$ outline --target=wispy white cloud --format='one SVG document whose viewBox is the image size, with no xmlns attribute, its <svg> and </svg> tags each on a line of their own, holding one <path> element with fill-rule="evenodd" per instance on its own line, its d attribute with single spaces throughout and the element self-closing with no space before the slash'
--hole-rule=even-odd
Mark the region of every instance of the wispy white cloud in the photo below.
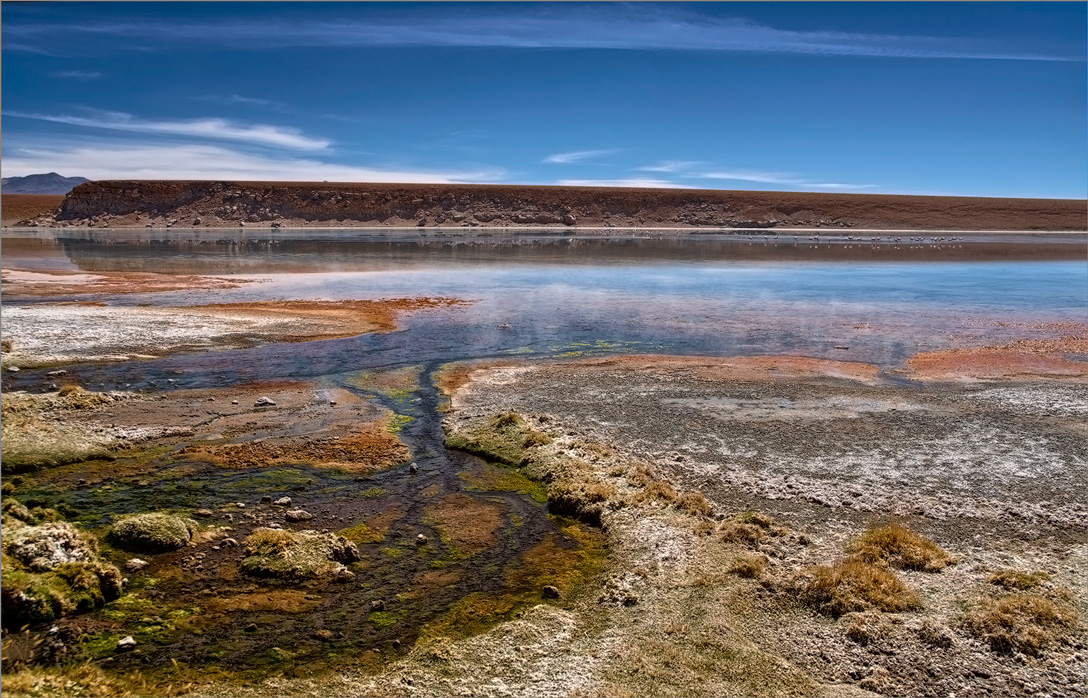
<svg viewBox="0 0 1088 698">
<path fill-rule="evenodd" d="M 527 7 L 437 7 L 361 18 L 348 11 L 333 21 L 307 18 L 291 20 L 249 19 L 209 23 L 187 22 L 94 22 L 66 25 L 25 23 L 4 25 L 5 49 L 37 47 L 27 39 L 43 41 L 76 33 L 143 38 L 154 42 L 175 41 L 226 44 L 236 47 L 263 48 L 298 46 L 448 46 L 694 51 L 725 51 L 819 55 L 1085 62 L 1083 46 L 1051 47 L 1046 53 L 988 39 L 780 29 L 741 18 L 721 18 L 683 8 L 647 3 L 606 3 L 557 7 L 544 3 Z M 140 42 L 130 42 L 133 49 L 143 46 Z"/>
<path fill-rule="evenodd" d="M 209 139 L 236 141 L 259 145 L 306 151 L 317 151 L 326 149 L 330 144 L 330 140 L 303 135 L 298 129 L 261 124 L 243 125 L 224 118 L 210 118 L 186 120 L 150 120 L 138 118 L 126 113 L 105 111 L 88 111 L 88 116 L 34 114 L 11 111 L 3 115 L 85 127 L 143 133 L 170 135 Z"/>
<path fill-rule="evenodd" d="M 682 185 L 664 180 L 649 178 L 626 178 L 624 179 L 569 179 L 559 180 L 555 184 L 561 186 L 619 187 L 644 188 L 686 188 Z"/>
<path fill-rule="evenodd" d="M 234 94 L 228 95 L 205 95 L 196 99 L 224 104 L 234 104 L 258 107 L 269 109 L 281 110 L 287 107 L 283 102 L 268 99 L 243 96 Z"/>
<path fill-rule="evenodd" d="M 487 182 L 501 180 L 506 173 L 501 169 L 484 167 L 457 169 L 418 169 L 395 167 L 345 165 L 298 157 L 271 157 L 240 152 L 226 147 L 206 145 L 181 145 L 100 143 L 67 147 L 24 147 L 5 153 L 0 166 L 5 177 L 53 171 L 70 172 L 93 179 L 196 179 L 286 181 L 332 181 L 417 183 Z"/>
<path fill-rule="evenodd" d="M 621 152 L 617 149 L 599 149 L 597 150 L 587 150 L 553 154 L 544 158 L 542 162 L 553 164 L 567 164 Z"/>
<path fill-rule="evenodd" d="M 870 184 L 855 184 L 814 180 L 783 173 L 744 171 L 739 170 L 731 171 L 711 171 L 688 174 L 684 177 L 721 180 L 727 180 L 823 189 L 833 189 L 858 190 L 874 188 L 878 185 Z"/>
<path fill-rule="evenodd" d="M 65 71 L 59 71 L 49 74 L 54 77 L 63 78 L 75 79 L 92 80 L 101 78 L 103 74 L 101 72 L 93 71 L 69 70 Z"/>
<path fill-rule="evenodd" d="M 702 164 L 700 161 L 680 161 L 666 160 L 653 165 L 638 167 L 638 171 L 673 173 L 681 172 Z"/>
</svg>

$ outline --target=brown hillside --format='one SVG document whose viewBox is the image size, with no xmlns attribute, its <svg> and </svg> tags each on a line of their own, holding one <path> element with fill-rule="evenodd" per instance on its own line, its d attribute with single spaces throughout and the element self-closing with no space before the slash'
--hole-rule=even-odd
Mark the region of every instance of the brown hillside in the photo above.
<svg viewBox="0 0 1088 698">
<path fill-rule="evenodd" d="M 1085 230 L 1088 219 L 1088 204 L 1083 200 L 1055 200 L 700 190 L 494 185 L 317 183 L 186 181 L 100 181 L 81 184 L 67 196 L 56 219 L 59 224 L 126 226 L 164 225 L 222 227 L 261 225 L 512 227 L 516 226 L 771 228 L 803 227 L 944 230 Z"/>
<path fill-rule="evenodd" d="M 5 226 L 42 216 L 52 216 L 56 213 L 65 197 L 61 195 L 11 194 L 2 194 L 0 198 L 0 218 Z"/>
</svg>

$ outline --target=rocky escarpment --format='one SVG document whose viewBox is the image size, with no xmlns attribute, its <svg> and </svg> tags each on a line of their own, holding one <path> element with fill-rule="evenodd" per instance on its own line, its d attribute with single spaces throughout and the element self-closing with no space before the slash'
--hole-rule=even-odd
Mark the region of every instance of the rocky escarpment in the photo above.
<svg viewBox="0 0 1088 698">
<path fill-rule="evenodd" d="M 526 226 L 768 228 L 799 227 L 958 230 L 1085 230 L 1088 208 L 1084 200 L 1048 200 L 737 191 L 497 185 L 317 183 L 131 180 L 90 182 L 76 187 L 66 198 L 55 217 L 36 220 L 37 224 L 116 227 L 361 226 L 522 227 Z"/>
</svg>

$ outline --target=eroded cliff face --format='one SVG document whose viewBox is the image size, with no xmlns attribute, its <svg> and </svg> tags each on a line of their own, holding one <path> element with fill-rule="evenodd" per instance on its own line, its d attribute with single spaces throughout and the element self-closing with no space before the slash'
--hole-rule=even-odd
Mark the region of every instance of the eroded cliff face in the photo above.
<svg viewBox="0 0 1088 698">
<path fill-rule="evenodd" d="M 87 182 L 68 194 L 55 218 L 38 220 L 38 224 L 115 227 L 363 226 L 474 227 L 527 227 L 531 226 L 628 227 L 787 228 L 792 227 L 955 230 L 1084 230 L 1088 211 L 1084 200 L 1042 200 L 700 190 L 525 186 L 512 185 L 380 184 L 130 180 Z"/>
</svg>

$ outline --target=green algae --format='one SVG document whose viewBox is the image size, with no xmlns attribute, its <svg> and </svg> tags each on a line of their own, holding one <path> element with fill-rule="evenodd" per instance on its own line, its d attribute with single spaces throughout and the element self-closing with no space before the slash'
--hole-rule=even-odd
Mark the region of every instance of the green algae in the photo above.
<svg viewBox="0 0 1088 698">
<path fill-rule="evenodd" d="M 460 450 L 483 457 L 488 460 L 511 466 L 519 466 L 524 464 L 531 448 L 549 443 L 551 439 L 545 434 L 531 429 L 522 417 L 514 413 L 496 414 L 481 425 L 445 436 L 445 445 L 449 448 Z"/>
</svg>

